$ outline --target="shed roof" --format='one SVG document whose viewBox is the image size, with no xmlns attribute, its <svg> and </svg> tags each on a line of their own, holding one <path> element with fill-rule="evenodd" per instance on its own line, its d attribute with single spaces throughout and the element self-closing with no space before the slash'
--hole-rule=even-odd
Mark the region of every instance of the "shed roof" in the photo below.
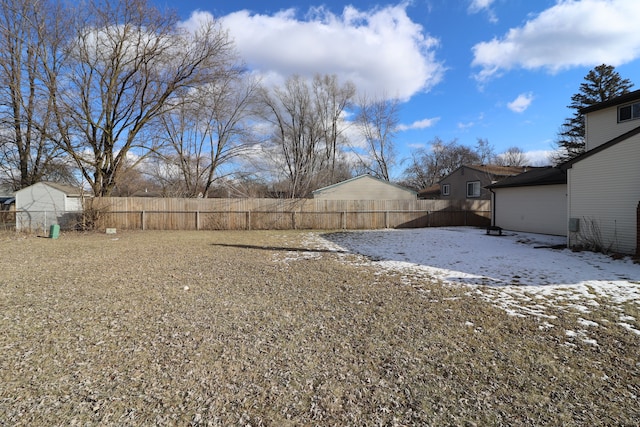
<svg viewBox="0 0 640 427">
<path fill-rule="evenodd" d="M 423 189 L 418 192 L 418 196 L 423 197 L 434 195 L 440 195 L 440 193 L 441 189 L 439 184 L 434 184 L 434 185 L 427 187 Z"/>
<path fill-rule="evenodd" d="M 535 168 L 517 175 L 508 177 L 496 183 L 487 186 L 486 188 L 494 189 L 495 188 L 517 187 L 532 186 L 566 184 L 567 182 L 566 172 L 556 167 L 550 167 Z"/>
<path fill-rule="evenodd" d="M 494 177 L 504 177 L 516 175 L 520 174 L 533 167 L 527 166 L 511 166 L 489 165 L 483 165 L 485 164 L 477 165 L 471 164 L 469 165 L 462 165 L 446 176 L 438 182 L 442 182 L 458 171 L 465 168 L 474 170 L 480 172 L 485 173 Z"/>
<path fill-rule="evenodd" d="M 83 195 L 87 195 L 82 189 L 65 184 L 53 182 L 42 181 L 33 185 L 41 184 L 55 189 L 62 192 L 69 197 L 82 197 Z M 30 187 L 26 187 L 18 191 L 22 191 Z"/>
<path fill-rule="evenodd" d="M 415 195 L 416 193 L 415 191 L 401 186 L 379 178 L 372 176 L 368 174 L 363 174 L 328 186 L 312 191 L 312 194 L 317 194 L 336 187 L 358 180 L 363 179 L 367 179 L 365 178 L 376 180 L 380 182 L 397 188 L 404 191 L 412 193 Z"/>
</svg>

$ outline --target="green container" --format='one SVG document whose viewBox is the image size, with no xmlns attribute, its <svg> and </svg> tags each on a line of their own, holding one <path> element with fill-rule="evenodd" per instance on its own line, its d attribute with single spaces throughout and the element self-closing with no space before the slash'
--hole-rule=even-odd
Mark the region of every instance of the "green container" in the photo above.
<svg viewBox="0 0 640 427">
<path fill-rule="evenodd" d="M 49 237 L 53 239 L 57 239 L 59 237 L 60 231 L 60 226 L 56 224 L 50 226 L 50 230 Z"/>
</svg>

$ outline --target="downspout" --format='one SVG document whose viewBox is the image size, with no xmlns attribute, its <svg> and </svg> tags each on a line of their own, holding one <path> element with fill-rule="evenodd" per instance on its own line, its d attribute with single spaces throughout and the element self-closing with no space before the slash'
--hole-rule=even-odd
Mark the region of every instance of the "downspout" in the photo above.
<svg viewBox="0 0 640 427">
<path fill-rule="evenodd" d="M 496 194 L 491 187 L 489 189 L 492 194 L 491 201 L 492 201 L 491 206 L 491 226 L 496 226 L 495 221 L 495 214 L 496 208 L 495 210 L 496 200 Z"/>
</svg>

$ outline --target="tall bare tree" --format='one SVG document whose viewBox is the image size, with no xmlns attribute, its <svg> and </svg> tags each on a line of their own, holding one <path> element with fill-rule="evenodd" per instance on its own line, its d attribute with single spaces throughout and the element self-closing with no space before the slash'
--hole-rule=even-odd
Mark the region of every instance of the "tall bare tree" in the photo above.
<svg viewBox="0 0 640 427">
<path fill-rule="evenodd" d="M 496 156 L 496 164 L 504 166 L 525 166 L 529 164 L 529 160 L 525 152 L 518 147 L 514 146 L 509 148 L 503 153 Z"/>
<path fill-rule="evenodd" d="M 399 122 L 399 103 L 397 99 L 370 99 L 363 95 L 359 101 L 359 113 L 355 119 L 366 146 L 366 155 L 359 155 L 361 166 L 374 176 L 389 181 L 390 177 L 390 170 L 396 162 L 396 156 L 394 144 L 394 140 Z"/>
<path fill-rule="evenodd" d="M 144 0 L 91 0 L 76 9 L 75 35 L 68 45 L 68 62 L 53 86 L 59 143 L 71 157 L 97 196 L 111 195 L 128 157 L 141 161 L 156 148 L 152 143 L 158 140 L 148 133 L 152 128 L 150 124 L 166 113 L 168 105 L 176 105 L 175 100 L 194 87 L 214 81 L 220 70 L 226 70 L 233 51 L 233 46 L 226 32 L 212 20 L 193 33 L 179 27 L 176 14 L 161 11 Z"/>
<path fill-rule="evenodd" d="M 344 134 L 346 127 L 343 115 L 346 109 L 350 107 L 356 92 L 355 85 L 350 82 L 340 85 L 336 75 L 315 75 L 313 82 L 313 90 L 317 113 L 319 117 L 325 148 L 325 161 L 327 162 L 329 171 L 328 184 L 335 183 L 336 174 L 340 175 L 339 171 L 340 165 L 340 147 L 347 144 L 346 138 Z"/>
<path fill-rule="evenodd" d="M 263 116 L 272 128 L 271 141 L 275 160 L 284 176 L 287 188 L 288 197 L 307 197 L 315 183 L 326 182 L 325 172 L 329 171 L 331 178 L 335 178 L 340 156 L 340 144 L 342 140 L 342 113 L 348 104 L 353 93 L 353 86 L 349 83 L 340 86 L 332 76 L 317 77 L 311 82 L 301 76 L 296 75 L 289 78 L 282 87 L 262 90 L 262 102 L 264 106 Z"/>
<path fill-rule="evenodd" d="M 44 179 L 69 181 L 73 179 L 68 166 L 61 157 L 61 152 L 48 137 L 51 132 L 53 107 L 47 88 L 45 69 L 55 69 L 61 57 L 59 49 L 65 38 L 67 12 L 59 3 L 43 0 L 0 0 L 0 180 L 8 182 L 17 190 Z"/>
<path fill-rule="evenodd" d="M 230 67 L 226 74 L 220 73 L 216 82 L 201 86 L 186 94 L 170 112 L 160 118 L 162 129 L 159 137 L 166 141 L 163 150 L 158 153 L 162 158 L 180 172 L 179 186 L 172 191 L 184 197 L 206 196 L 215 180 L 225 176 L 221 168 L 243 154 L 253 141 L 250 129 L 250 123 L 255 114 L 254 107 L 257 100 L 258 82 L 238 68 Z"/>
</svg>

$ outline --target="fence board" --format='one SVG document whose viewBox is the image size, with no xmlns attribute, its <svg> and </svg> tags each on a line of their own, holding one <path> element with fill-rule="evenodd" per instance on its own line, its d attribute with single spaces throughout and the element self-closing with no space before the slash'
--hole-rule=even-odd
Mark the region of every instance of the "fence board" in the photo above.
<svg viewBox="0 0 640 427">
<path fill-rule="evenodd" d="M 490 225 L 490 202 L 486 200 L 472 201 L 425 200 L 326 200 L 304 199 L 196 199 L 170 198 L 132 198 L 96 198 L 91 201 L 91 209 L 96 215 L 96 225 L 98 229 L 110 228 L 129 229 L 168 230 L 316 229 L 366 229 L 469 225 L 478 226 Z"/>
</svg>

